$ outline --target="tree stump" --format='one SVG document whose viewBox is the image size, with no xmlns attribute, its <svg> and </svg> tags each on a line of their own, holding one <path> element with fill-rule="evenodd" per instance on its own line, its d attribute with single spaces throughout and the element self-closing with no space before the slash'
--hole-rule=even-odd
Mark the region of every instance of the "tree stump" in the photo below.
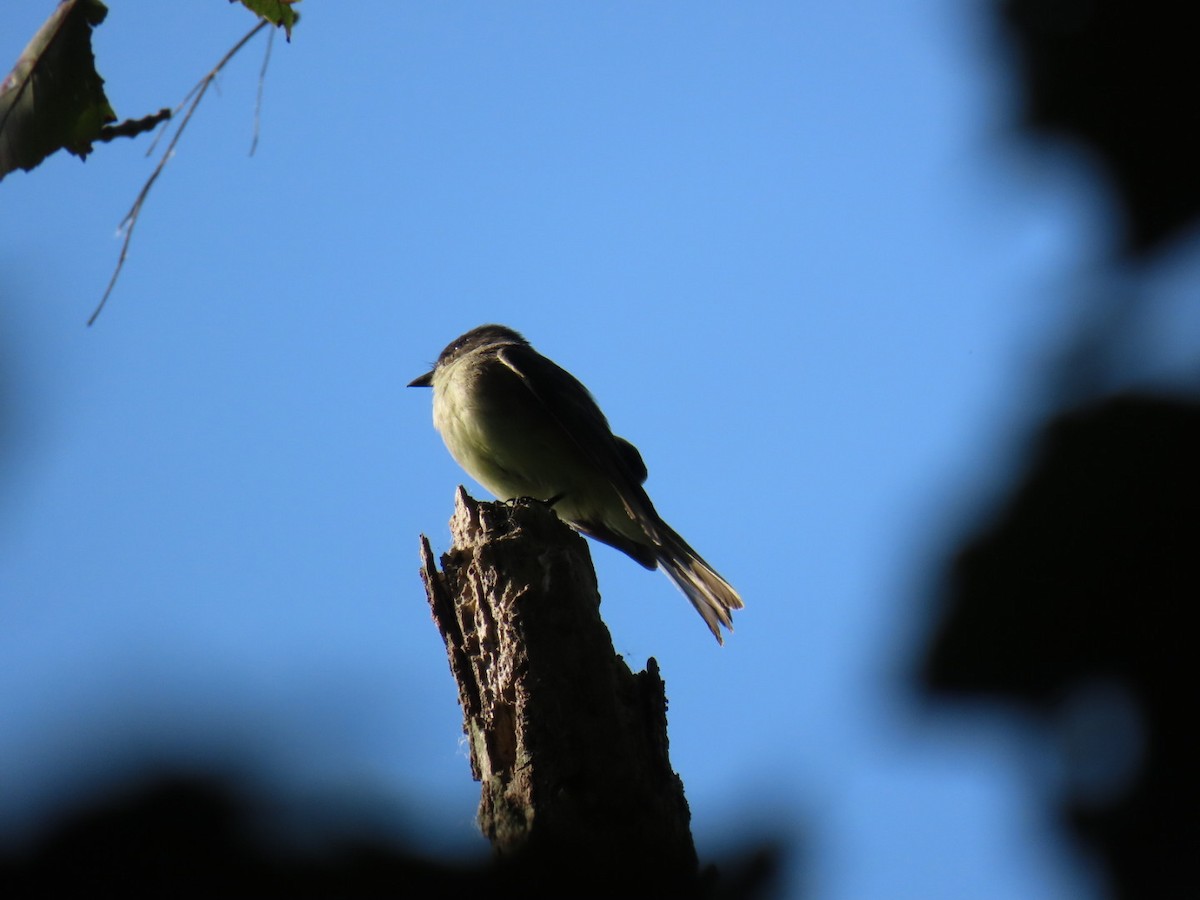
<svg viewBox="0 0 1200 900">
<path fill-rule="evenodd" d="M 535 865 L 546 875 L 575 879 L 568 892 L 693 893 L 698 886 L 697 859 L 689 827 L 690 816 L 681 781 L 669 765 L 665 689 L 654 658 L 636 675 L 615 652 L 607 629 L 600 618 L 597 584 L 586 542 L 540 501 L 479 503 L 459 488 L 451 524 L 453 545 L 438 571 L 428 539 L 422 535 L 422 574 L 435 622 L 444 640 L 462 707 L 473 776 L 483 784 L 477 821 L 499 856 Z"/>
</svg>

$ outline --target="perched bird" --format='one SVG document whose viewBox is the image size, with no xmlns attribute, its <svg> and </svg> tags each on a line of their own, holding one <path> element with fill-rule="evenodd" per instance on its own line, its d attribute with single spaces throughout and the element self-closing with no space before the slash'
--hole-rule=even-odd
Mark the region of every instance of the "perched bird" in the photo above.
<svg viewBox="0 0 1200 900">
<path fill-rule="evenodd" d="M 718 641 L 722 643 L 721 624 L 732 631 L 731 611 L 744 605 L 737 592 L 659 516 L 642 486 L 648 471 L 637 448 L 614 433 L 590 393 L 575 377 L 537 352 L 517 331 L 495 324 L 480 326 L 459 337 L 443 350 L 431 371 L 413 380 L 409 386 L 433 387 L 433 420 L 451 455 L 474 478 L 499 499 L 534 498 L 550 503 L 559 516 L 576 530 L 619 549 L 650 570 L 661 566 L 701 615 Z"/>
</svg>

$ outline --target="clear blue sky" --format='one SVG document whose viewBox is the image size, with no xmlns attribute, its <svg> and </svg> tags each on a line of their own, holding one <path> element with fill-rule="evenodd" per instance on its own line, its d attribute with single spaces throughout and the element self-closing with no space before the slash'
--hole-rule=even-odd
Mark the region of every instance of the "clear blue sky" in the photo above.
<svg viewBox="0 0 1200 900">
<path fill-rule="evenodd" d="M 481 847 L 453 683 L 417 577 L 419 532 L 444 551 L 457 470 L 430 424 L 430 393 L 404 389 L 458 333 L 489 320 L 511 325 L 591 387 L 617 431 L 641 447 L 658 510 L 739 588 L 748 605 L 722 650 L 671 583 L 604 547 L 592 547 L 616 648 L 635 664 L 655 655 L 668 685 L 672 759 L 686 786 L 702 856 L 761 835 L 805 836 L 805 881 L 814 898 L 1041 900 L 1093 896 L 1095 877 L 1036 808 L 1026 763 L 1049 748 L 984 714 L 926 720 L 906 713 L 907 681 L 938 583 L 938 565 L 1015 467 L 1047 364 L 1076 311 L 1071 279 L 1089 271 L 1103 237 L 1102 208 L 1068 158 L 1039 166 L 1007 152 L 1013 103 L 1000 48 L 977 4 L 804 2 L 610 4 L 306 2 L 291 45 L 277 40 L 266 84 L 258 155 L 248 159 L 262 42 L 245 50 L 210 93 L 149 200 L 117 291 L 95 328 L 84 327 L 119 252 L 114 230 L 150 170 L 145 139 L 100 146 L 86 164 L 62 154 L 0 183 L 0 405 L 6 418 L 0 488 L 0 828 L 12 832 L 101 767 L 128 756 L 199 762 L 245 755 L 284 790 L 317 796 L 344 792 L 403 805 L 420 840 L 444 853 Z M 173 105 L 252 23 L 238 6 L 115 1 L 94 42 L 110 100 L 123 118 Z M 0 64 L 9 65 L 54 4 L 25 0 L 0 7 Z"/>
</svg>

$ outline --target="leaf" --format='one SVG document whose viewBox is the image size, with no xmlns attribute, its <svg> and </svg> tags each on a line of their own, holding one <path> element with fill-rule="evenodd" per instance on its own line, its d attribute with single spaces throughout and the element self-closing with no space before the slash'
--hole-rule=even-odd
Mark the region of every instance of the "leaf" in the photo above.
<svg viewBox="0 0 1200 900">
<path fill-rule="evenodd" d="M 17 168 L 30 170 L 61 147 L 85 159 L 103 126 L 117 119 L 103 91 L 103 80 L 96 71 L 91 42 L 91 30 L 107 16 L 107 8 L 98 0 L 64 0 L 44 23 L 22 53 L 11 73 L 0 84 L 0 179 Z"/>
<path fill-rule="evenodd" d="M 282 27 L 285 31 L 287 39 L 290 43 L 292 26 L 299 20 L 299 13 L 293 9 L 293 4 L 300 0 L 230 0 L 231 3 L 240 2 L 248 9 L 274 25 Z"/>
</svg>

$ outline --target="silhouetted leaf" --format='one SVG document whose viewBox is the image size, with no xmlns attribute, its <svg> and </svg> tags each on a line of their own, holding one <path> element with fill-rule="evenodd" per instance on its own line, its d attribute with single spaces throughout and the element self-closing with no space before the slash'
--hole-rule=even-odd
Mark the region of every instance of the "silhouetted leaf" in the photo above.
<svg viewBox="0 0 1200 900">
<path fill-rule="evenodd" d="M 64 0 L 36 33 L 10 73 L 0 85 L 0 178 L 17 168 L 31 169 L 61 147 L 84 159 L 105 125 L 117 119 L 103 91 L 103 80 L 95 70 L 90 31 L 107 16 L 107 8 L 98 0 Z"/>
<path fill-rule="evenodd" d="M 1124 250 L 1133 257 L 1152 252 L 1200 222 L 1200 129 L 1196 117 L 1200 104 L 1200 80 L 1196 76 L 1196 38 L 1200 24 L 1200 10 L 1190 4 L 1163 0 L 993 0 L 1017 51 L 1015 62 L 1022 90 L 1025 122 L 1030 129 L 1080 142 L 1098 159 L 1116 191 L 1122 213 Z"/>
</svg>

